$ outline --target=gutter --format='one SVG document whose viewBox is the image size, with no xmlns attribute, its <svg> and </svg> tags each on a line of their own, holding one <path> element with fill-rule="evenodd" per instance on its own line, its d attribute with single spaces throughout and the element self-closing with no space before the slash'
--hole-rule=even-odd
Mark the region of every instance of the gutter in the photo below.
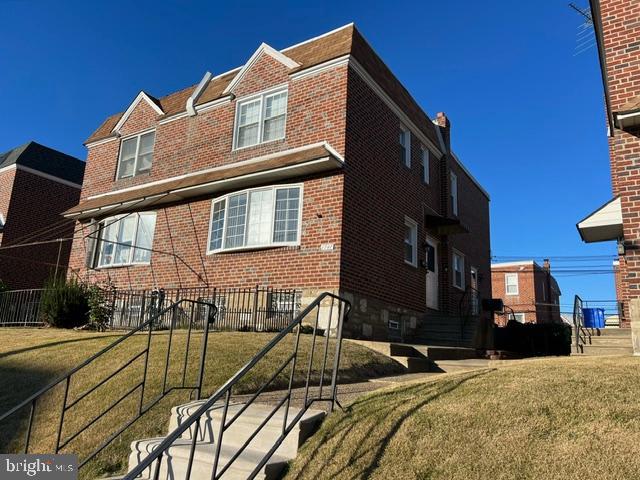
<svg viewBox="0 0 640 480">
<path fill-rule="evenodd" d="M 608 128 L 608 133 L 610 137 L 614 137 L 614 123 L 613 114 L 611 106 L 610 95 L 607 78 L 607 67 L 605 54 L 604 41 L 602 29 L 602 21 L 599 0 L 589 0 L 589 2 L 592 18 L 597 47 L 600 66 L 601 76 L 603 87 L 605 100 Z"/>
</svg>

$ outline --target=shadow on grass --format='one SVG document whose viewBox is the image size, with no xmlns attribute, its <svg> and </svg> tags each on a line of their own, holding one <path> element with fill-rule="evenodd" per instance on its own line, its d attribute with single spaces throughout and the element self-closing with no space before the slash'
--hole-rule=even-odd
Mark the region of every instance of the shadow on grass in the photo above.
<svg viewBox="0 0 640 480">
<path fill-rule="evenodd" d="M 73 343 L 83 342 L 91 340 L 97 340 L 113 338 L 114 339 L 121 337 L 124 333 L 122 334 L 116 334 L 87 336 L 86 338 L 78 338 L 66 340 L 54 341 L 56 342 L 43 343 L 20 349 L 0 353 L 0 360 L 11 356 L 47 348 Z"/>
<path fill-rule="evenodd" d="M 345 470 L 354 467 L 363 457 L 372 455 L 372 459 L 367 465 L 363 465 L 348 478 L 370 478 L 379 466 L 385 450 L 407 419 L 428 404 L 454 391 L 468 381 L 495 371 L 491 369 L 462 375 L 445 382 L 421 384 L 413 384 L 380 393 L 375 393 L 349 406 L 339 420 L 323 429 L 320 437 L 314 440 L 315 445 L 313 450 L 305 453 L 305 461 L 290 478 L 302 479 L 308 474 L 314 477 L 334 465 L 334 460 L 339 450 L 345 447 L 345 443 L 349 435 L 360 420 L 364 420 L 374 408 L 377 418 L 393 418 L 393 423 L 389 425 L 378 422 L 373 423 L 364 433 L 359 434 L 360 440 L 349 457 L 337 471 L 330 471 L 334 478 L 347 478 Z M 318 455 L 329 440 L 334 442 L 330 450 L 322 455 L 323 460 L 319 463 Z M 413 394 L 426 396 L 406 409 L 407 403 L 415 403 L 409 396 Z M 383 432 L 372 453 L 371 445 L 366 439 L 374 439 Z"/>
</svg>

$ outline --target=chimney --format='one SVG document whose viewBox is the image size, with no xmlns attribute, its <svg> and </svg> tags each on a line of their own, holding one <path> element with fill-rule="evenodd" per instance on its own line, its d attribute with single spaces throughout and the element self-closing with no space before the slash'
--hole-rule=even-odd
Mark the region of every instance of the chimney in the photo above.
<svg viewBox="0 0 640 480">
<path fill-rule="evenodd" d="M 544 259 L 543 264 L 543 269 L 548 272 L 550 272 L 550 263 L 549 259 Z"/>
<path fill-rule="evenodd" d="M 440 127 L 440 131 L 442 135 L 445 146 L 447 150 L 447 154 L 450 150 L 450 130 L 451 126 L 450 122 L 448 118 L 444 112 L 438 112 L 434 121 L 435 124 Z"/>
</svg>

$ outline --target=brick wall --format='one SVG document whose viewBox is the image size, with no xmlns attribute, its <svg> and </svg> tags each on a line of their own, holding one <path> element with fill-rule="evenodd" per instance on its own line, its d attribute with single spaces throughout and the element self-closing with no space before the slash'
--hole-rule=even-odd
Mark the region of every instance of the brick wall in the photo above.
<svg viewBox="0 0 640 480">
<path fill-rule="evenodd" d="M 640 185 L 637 180 L 640 176 L 640 130 L 631 132 L 616 130 L 614 136 L 609 138 L 609 145 L 613 195 L 620 195 L 623 214 L 623 228 L 625 242 L 631 245 L 624 256 L 620 256 L 620 277 L 619 300 L 625 303 L 625 318 L 628 318 L 628 300 L 640 296 L 640 239 L 638 233 L 640 229 Z M 601 7 L 608 82 L 612 112 L 620 111 L 625 103 L 640 95 L 640 0 L 600 0 Z"/>
<path fill-rule="evenodd" d="M 50 243 L 34 246 L 6 249 L 8 245 L 19 243 L 28 243 L 28 237 L 37 231 L 51 229 L 50 233 L 44 233 L 37 238 L 38 242 L 60 238 L 71 238 L 73 234 L 74 222 L 65 219 L 60 214 L 78 203 L 80 190 L 20 169 L 13 169 L 0 175 L 0 211 L 5 215 L 6 223 L 1 240 L 1 245 L 4 249 L 0 251 L 0 278 L 12 289 L 41 288 L 49 277 L 54 274 L 57 263 L 62 273 L 68 264 L 71 247 L 70 241 Z M 7 205 L 9 194 L 10 200 Z"/>
</svg>

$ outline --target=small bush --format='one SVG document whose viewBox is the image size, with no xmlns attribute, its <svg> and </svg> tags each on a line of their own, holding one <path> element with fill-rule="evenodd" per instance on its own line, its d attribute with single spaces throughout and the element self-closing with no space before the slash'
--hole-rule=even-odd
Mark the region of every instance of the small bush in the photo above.
<svg viewBox="0 0 640 480">
<path fill-rule="evenodd" d="M 105 290 L 98 285 L 89 285 L 86 289 L 87 298 L 89 310 L 89 323 L 87 327 L 92 330 L 103 331 L 107 330 L 111 318 L 113 313 L 113 306 L 105 294 Z"/>
<path fill-rule="evenodd" d="M 0 293 L 5 292 L 10 290 L 9 286 L 4 282 L 5 281 L 0 280 Z"/>
<path fill-rule="evenodd" d="M 48 282 L 42 295 L 40 315 L 42 320 L 51 327 L 64 328 L 73 328 L 86 324 L 89 319 L 89 302 L 86 287 L 74 280 L 66 281 L 63 279 L 55 279 Z"/>
</svg>

